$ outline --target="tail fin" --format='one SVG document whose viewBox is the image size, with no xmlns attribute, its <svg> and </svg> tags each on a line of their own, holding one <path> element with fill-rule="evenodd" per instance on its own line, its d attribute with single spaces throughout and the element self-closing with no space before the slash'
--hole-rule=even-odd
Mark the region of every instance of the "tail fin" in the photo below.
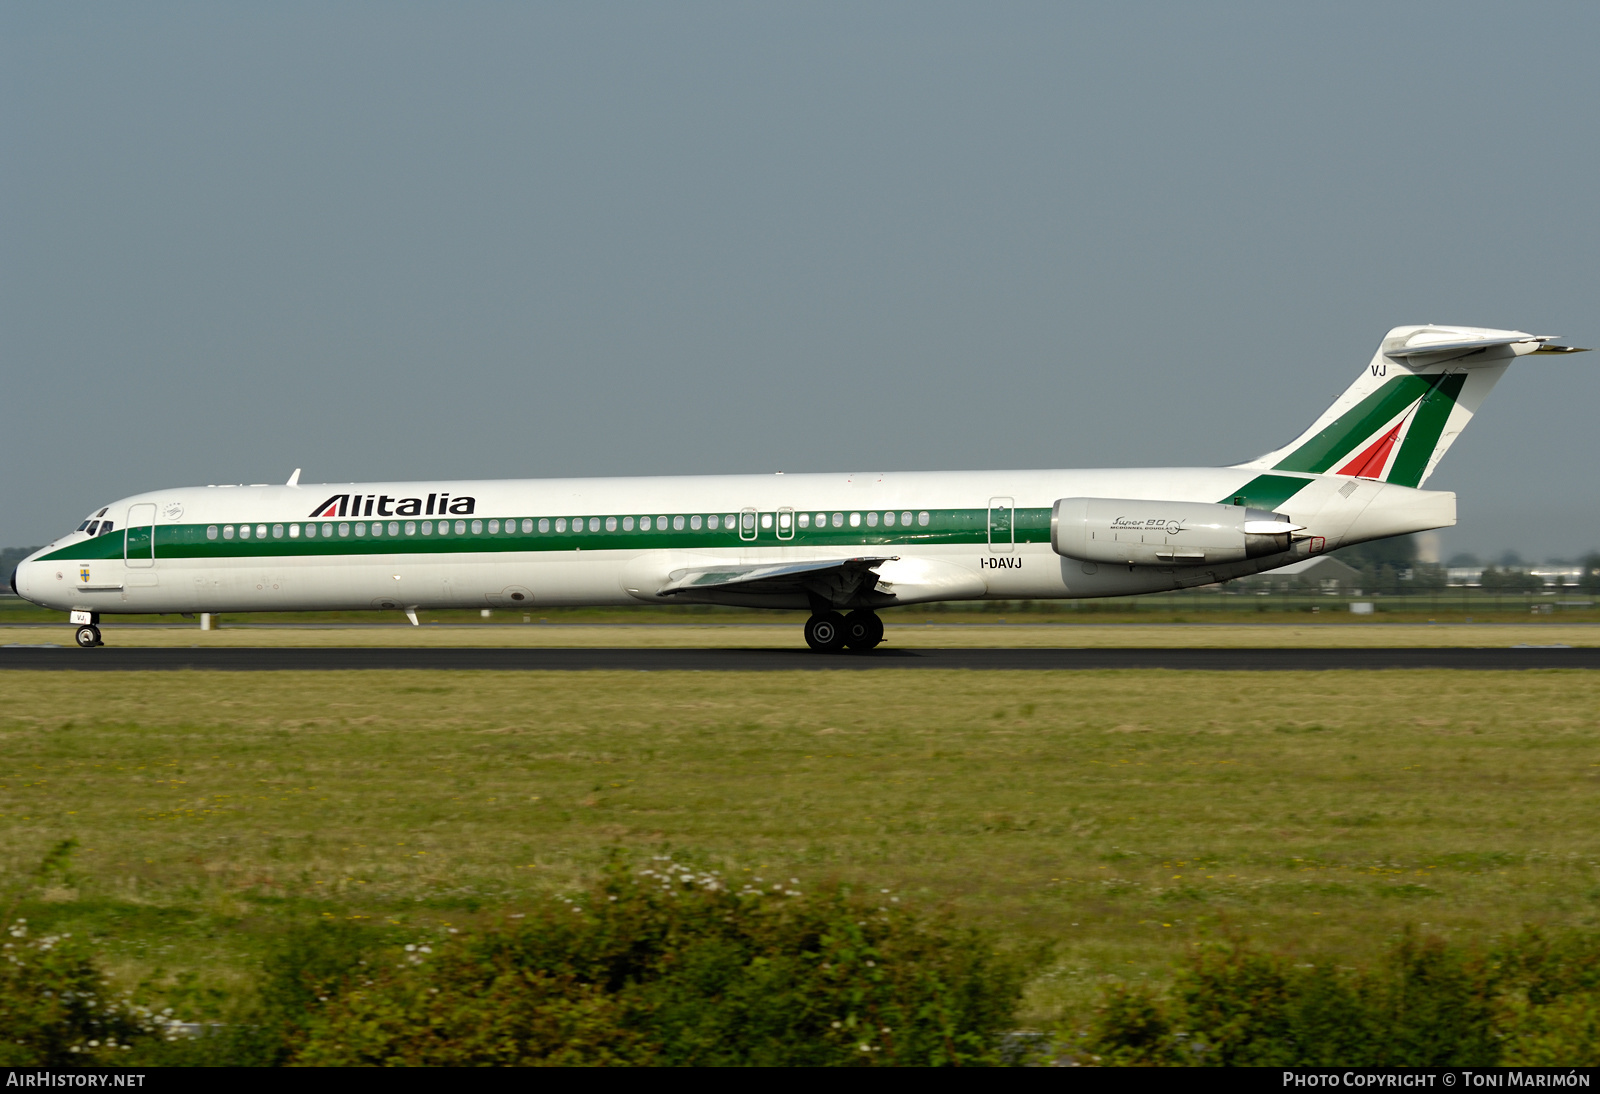
<svg viewBox="0 0 1600 1094">
<path fill-rule="evenodd" d="M 1366 370 L 1318 420 L 1291 444 L 1238 466 L 1366 478 L 1420 488 L 1514 358 L 1531 353 L 1583 352 L 1575 347 L 1547 345 L 1553 336 L 1537 336 L 1518 331 L 1425 325 L 1396 327 L 1387 334 Z"/>
</svg>

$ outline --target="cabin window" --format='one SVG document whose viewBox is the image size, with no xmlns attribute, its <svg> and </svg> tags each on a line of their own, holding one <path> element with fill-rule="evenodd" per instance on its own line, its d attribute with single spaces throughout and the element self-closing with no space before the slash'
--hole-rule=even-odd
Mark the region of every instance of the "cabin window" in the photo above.
<svg viewBox="0 0 1600 1094">
<path fill-rule="evenodd" d="M 645 516 L 638 519 L 639 521 L 638 527 L 643 531 L 650 531 L 652 527 L 651 517 Z"/>
<path fill-rule="evenodd" d="M 330 524 L 323 524 L 321 530 L 323 537 L 331 537 L 333 533 L 333 526 Z"/>
<path fill-rule="evenodd" d="M 348 537 L 351 529 L 349 523 L 341 522 L 338 526 L 338 534 L 340 538 Z"/>
<path fill-rule="evenodd" d="M 771 513 L 763 513 L 761 516 L 761 527 L 764 529 L 771 529 L 773 518 Z"/>
<path fill-rule="evenodd" d="M 893 527 L 896 521 L 895 512 L 886 512 L 883 516 L 883 522 L 885 526 Z"/>
<path fill-rule="evenodd" d="M 384 533 L 384 526 L 382 522 L 373 522 L 371 527 L 372 535 L 377 536 L 382 536 Z"/>
<path fill-rule="evenodd" d="M 791 528 L 792 520 L 792 514 L 788 512 L 783 512 L 779 514 L 779 528 L 783 531 L 787 531 Z"/>
<path fill-rule="evenodd" d="M 666 531 L 668 527 L 667 517 L 663 515 L 656 518 L 656 526 L 659 531 Z"/>
<path fill-rule="evenodd" d="M 719 526 L 719 516 L 715 514 L 710 514 L 707 519 L 707 527 L 711 530 L 717 530 Z"/>
<path fill-rule="evenodd" d="M 226 540 L 230 540 L 234 538 L 235 530 L 233 526 L 230 525 L 223 528 L 223 538 Z"/>
<path fill-rule="evenodd" d="M 851 513 L 849 517 L 849 523 L 852 528 L 859 527 L 861 523 L 861 513 Z"/>
<path fill-rule="evenodd" d="M 458 520 L 454 522 L 454 533 L 458 535 L 466 534 L 466 522 Z"/>
<path fill-rule="evenodd" d="M 677 531 L 683 530 L 685 526 L 685 518 L 681 515 L 673 517 L 673 529 Z"/>
<path fill-rule="evenodd" d="M 354 527 L 354 532 L 357 537 L 363 537 L 366 533 L 366 524 L 363 522 L 357 522 Z"/>
<path fill-rule="evenodd" d="M 482 534 L 483 530 L 483 522 L 480 520 L 473 520 L 471 523 L 471 532 L 475 535 Z"/>
<path fill-rule="evenodd" d="M 304 534 L 309 538 L 315 538 L 318 530 L 316 524 L 307 524 L 305 527 Z"/>
<path fill-rule="evenodd" d="M 618 526 L 617 518 L 613 517 L 608 517 L 605 521 L 605 527 L 607 532 L 613 532 L 617 530 Z"/>
<path fill-rule="evenodd" d="M 531 534 L 534 529 L 534 521 L 531 519 L 523 519 L 521 523 L 521 531 L 525 534 Z"/>
<path fill-rule="evenodd" d="M 823 513 L 818 513 L 815 518 L 816 526 L 820 528 L 824 527 L 828 521 L 827 514 Z"/>
<path fill-rule="evenodd" d="M 207 527 L 207 532 L 206 532 L 208 540 L 215 540 L 218 536 L 219 531 L 218 526 L 212 525 Z"/>
<path fill-rule="evenodd" d="M 398 522 L 389 522 L 387 529 L 387 535 L 394 536 L 399 534 L 399 526 Z"/>
<path fill-rule="evenodd" d="M 241 539 L 249 539 L 251 535 L 251 526 L 247 525 L 241 525 L 239 529 L 239 535 Z"/>
<path fill-rule="evenodd" d="M 600 530 L 601 522 L 599 517 L 591 517 L 588 521 L 588 530 L 591 532 L 597 532 Z"/>
<path fill-rule="evenodd" d="M 256 538 L 265 538 L 267 534 L 267 526 L 263 524 L 258 524 L 255 531 Z"/>
<path fill-rule="evenodd" d="M 876 527 L 879 521 L 879 515 L 875 512 L 871 512 L 866 515 L 866 522 L 869 527 Z"/>
<path fill-rule="evenodd" d="M 921 526 L 928 526 L 930 522 L 930 513 L 927 511 L 921 511 L 918 515 L 918 524 Z"/>
<path fill-rule="evenodd" d="M 755 530 L 755 513 L 746 512 L 742 514 L 742 519 L 741 521 L 743 530 L 747 532 Z"/>
<path fill-rule="evenodd" d="M 732 514 L 728 514 L 723 517 L 724 527 L 730 530 L 735 529 L 735 516 Z"/>
<path fill-rule="evenodd" d="M 913 521 L 913 515 L 910 511 L 905 511 L 900 514 L 900 522 L 903 526 L 910 527 Z"/>
<path fill-rule="evenodd" d="M 623 518 L 622 526 L 624 531 L 633 531 L 636 523 L 635 518 L 631 516 Z"/>
<path fill-rule="evenodd" d="M 431 535 L 433 529 L 433 525 L 431 521 L 424 521 L 421 526 L 421 534 L 425 536 Z"/>
<path fill-rule="evenodd" d="M 809 527 L 810 523 L 810 515 L 806 513 L 800 513 L 797 518 L 799 527 L 804 528 Z"/>
<path fill-rule="evenodd" d="M 300 526 L 297 524 L 289 525 L 288 532 L 290 538 L 298 538 L 300 534 Z"/>
<path fill-rule="evenodd" d="M 692 516 L 690 519 L 690 526 L 692 530 L 697 530 L 701 529 L 703 523 L 702 516 L 697 514 Z"/>
<path fill-rule="evenodd" d="M 488 530 L 490 534 L 498 534 L 500 530 L 500 521 L 496 519 L 493 519 L 488 522 Z"/>
<path fill-rule="evenodd" d="M 416 532 L 416 522 L 409 521 L 405 523 L 405 534 L 408 536 L 413 536 Z"/>
<path fill-rule="evenodd" d="M 550 530 L 550 522 L 548 518 L 541 518 L 538 522 L 538 529 L 540 533 L 548 533 Z"/>
<path fill-rule="evenodd" d="M 555 522 L 555 530 L 559 533 L 564 533 L 567 529 L 567 522 L 566 518 L 558 518 Z"/>
<path fill-rule="evenodd" d="M 832 526 L 836 528 L 842 527 L 844 523 L 844 513 L 835 512 L 832 516 L 831 521 Z"/>
</svg>

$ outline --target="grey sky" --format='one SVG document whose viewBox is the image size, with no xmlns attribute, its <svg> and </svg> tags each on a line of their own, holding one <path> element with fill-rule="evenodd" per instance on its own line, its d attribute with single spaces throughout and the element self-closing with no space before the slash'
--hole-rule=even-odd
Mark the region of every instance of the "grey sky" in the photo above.
<svg viewBox="0 0 1600 1094">
<path fill-rule="evenodd" d="M 160 486 L 215 482 L 394 478 L 1224 463 L 1251 457 L 1289 440 L 1353 379 L 1390 325 L 1430 321 L 1519 328 L 1596 346 L 1600 5 L 466 4 L 445 4 L 0 4 L 0 455 L 0 543 L 39 543 L 116 496 Z M 1459 491 L 1461 522 L 1444 549 L 1569 555 L 1600 545 L 1594 414 L 1600 395 L 1600 353 L 1518 364 L 1429 484 Z"/>
</svg>

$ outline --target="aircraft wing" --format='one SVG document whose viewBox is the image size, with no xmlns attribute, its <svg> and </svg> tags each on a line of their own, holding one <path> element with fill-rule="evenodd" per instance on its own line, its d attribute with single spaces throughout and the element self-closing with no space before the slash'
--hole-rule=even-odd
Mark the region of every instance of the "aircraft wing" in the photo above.
<svg viewBox="0 0 1600 1094">
<path fill-rule="evenodd" d="M 875 568 L 899 556 L 864 556 L 851 558 L 815 560 L 763 565 L 735 565 L 673 570 L 657 592 L 658 597 L 685 594 L 699 595 L 729 592 L 755 596 L 804 594 L 826 588 L 845 594 L 844 600 L 859 590 L 870 591 L 877 581 Z"/>
</svg>

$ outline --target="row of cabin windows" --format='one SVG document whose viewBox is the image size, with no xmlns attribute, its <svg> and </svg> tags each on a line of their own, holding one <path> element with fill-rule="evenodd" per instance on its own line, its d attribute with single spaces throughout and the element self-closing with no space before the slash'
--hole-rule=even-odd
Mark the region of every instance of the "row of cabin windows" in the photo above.
<svg viewBox="0 0 1600 1094">
<path fill-rule="evenodd" d="M 485 521 L 447 521 L 370 522 L 308 524 L 209 525 L 207 539 L 241 540 L 275 538 L 321 538 L 381 536 L 444 535 L 485 534 Z M 735 529 L 741 521 L 732 514 L 696 515 L 621 517 L 620 528 L 624 531 L 674 530 Z M 613 531 L 619 530 L 619 517 L 565 518 L 554 518 L 553 526 L 555 533 Z M 800 528 L 812 527 L 813 518 L 818 529 L 862 526 L 862 512 L 798 514 L 794 519 Z M 487 520 L 487 534 L 525 534 L 551 532 L 552 519 L 525 519 Z M 890 513 L 867 512 L 863 517 L 868 527 L 918 524 L 926 527 L 931 519 L 929 511 Z M 747 512 L 741 515 L 744 533 L 754 532 L 758 514 Z M 764 512 L 759 517 L 762 529 L 772 529 L 774 514 Z M 790 512 L 778 514 L 779 531 L 789 531 Z"/>
</svg>

